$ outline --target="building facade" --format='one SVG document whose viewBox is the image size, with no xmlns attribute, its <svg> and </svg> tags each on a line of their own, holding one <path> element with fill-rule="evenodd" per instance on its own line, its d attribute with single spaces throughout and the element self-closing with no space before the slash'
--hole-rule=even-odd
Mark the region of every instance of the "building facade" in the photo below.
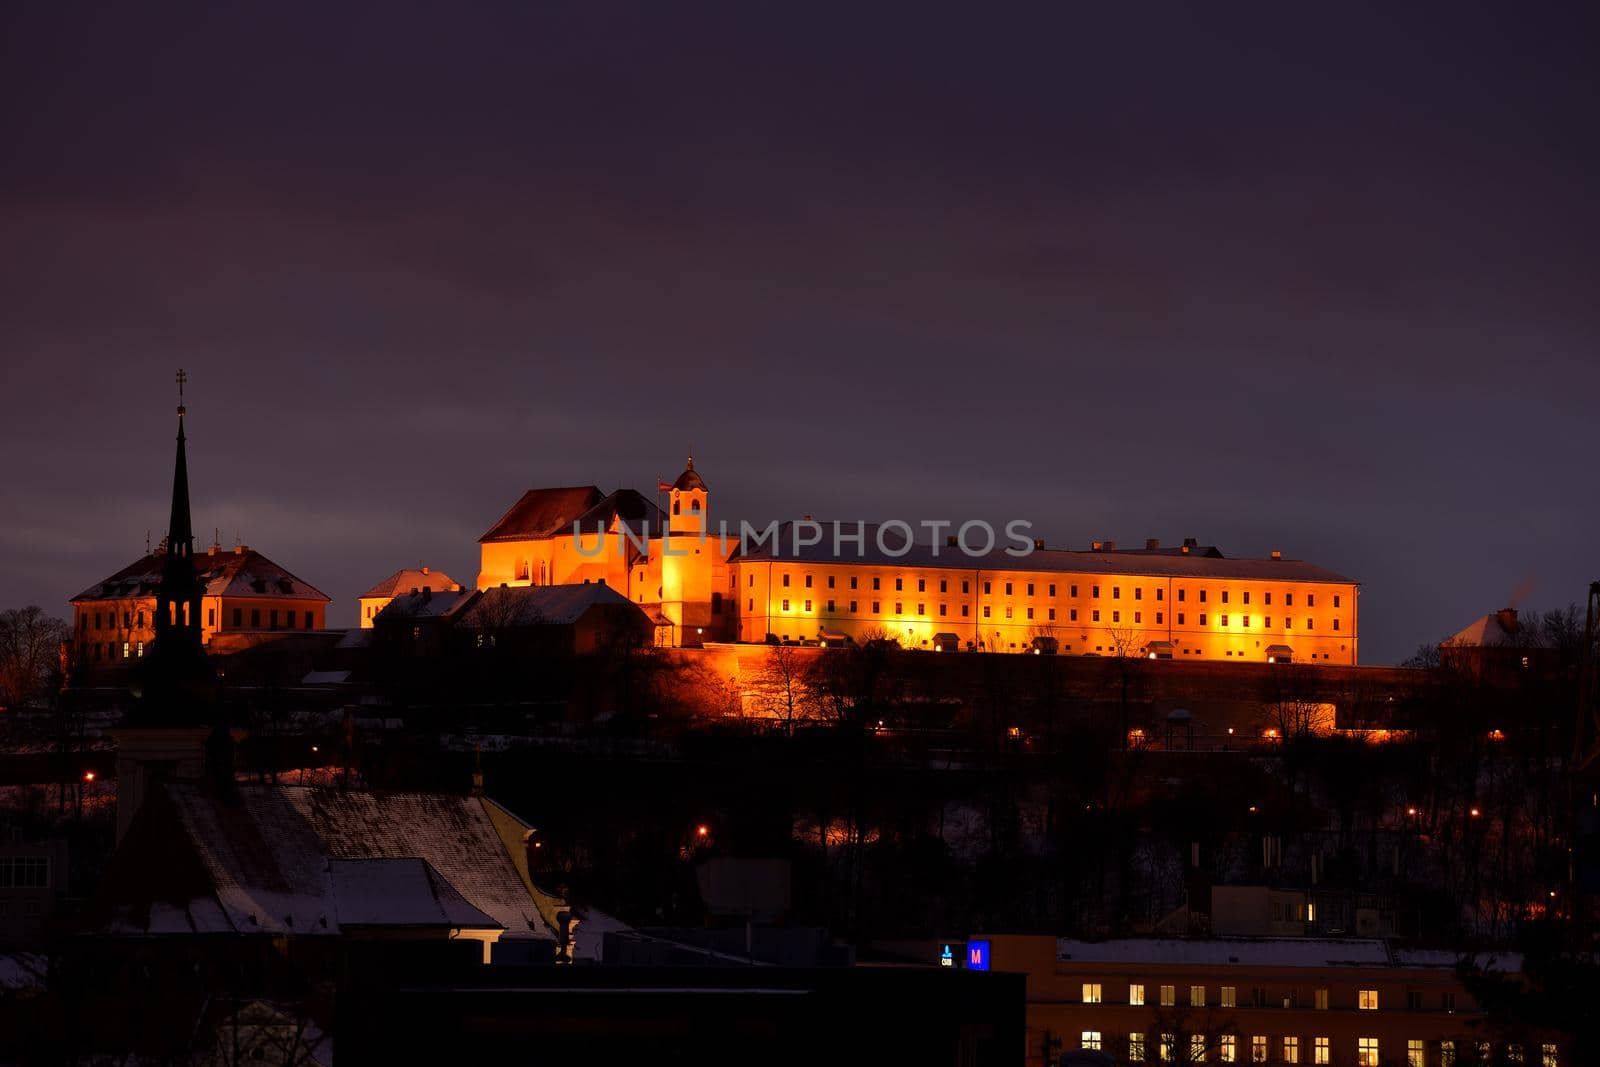
<svg viewBox="0 0 1600 1067">
<path fill-rule="evenodd" d="M 690 459 L 674 483 L 657 486 L 667 499 L 666 511 L 634 490 L 619 490 L 606 496 L 595 486 L 528 490 L 480 540 L 481 565 L 477 588 L 591 584 L 607 585 L 651 615 L 665 644 L 694 646 L 726 636 L 728 629 L 721 590 L 726 574 L 726 554 L 709 535 L 709 490 Z"/>
<path fill-rule="evenodd" d="M 1225 662 L 1311 662 L 1347 665 L 1359 663 L 1357 581 L 1277 552 L 1264 559 L 1236 559 L 1191 540 L 1167 549 L 1152 540 L 1133 550 L 1098 541 L 1087 550 L 1047 549 L 1041 540 L 1019 554 L 991 545 L 983 552 L 969 552 L 953 535 L 942 544 L 896 542 L 871 523 L 842 524 L 846 537 L 799 538 L 795 523 L 777 524 L 741 545 L 738 526 L 712 525 L 707 487 L 691 460 L 675 482 L 658 486 L 668 497 L 667 513 L 630 489 L 606 495 L 594 486 L 530 490 L 481 539 L 480 587 L 602 582 L 661 619 L 672 644 L 694 646 L 709 641 L 812 643 L 888 638 L 909 649 L 1029 652 Z"/>
<path fill-rule="evenodd" d="M 1376 939 L 1221 938 L 1206 940 L 1129 939 L 1095 942 L 1027 935 L 983 938 L 990 947 L 989 968 L 1027 974 L 1028 1027 L 1027 1064 L 1041 1065 L 1074 1048 L 1099 1051 L 1119 1064 L 1229 1063 L 1345 1067 L 1436 1067 L 1495 1062 L 1557 1067 L 1566 1061 L 1558 1041 L 1547 1035 L 1494 1033 L 1458 974 L 1456 952 L 1395 949 Z M 1516 976 L 1522 963 L 1515 955 L 1474 961 L 1478 966 Z"/>
<path fill-rule="evenodd" d="M 372 628 L 375 617 L 397 597 L 415 596 L 426 593 L 459 592 L 463 587 L 446 573 L 423 567 L 401 569 L 359 596 L 359 625 L 363 630 Z"/>
<path fill-rule="evenodd" d="M 242 544 L 228 551 L 215 544 L 191 557 L 196 579 L 200 584 L 198 618 L 203 643 L 209 644 L 215 633 L 320 630 L 326 627 L 326 608 L 330 598 L 258 552 Z M 158 592 L 167 555 L 165 546 L 95 584 L 72 599 L 75 662 L 82 668 L 129 666 L 143 658 L 155 639 Z"/>
<path fill-rule="evenodd" d="M 1119 550 L 1110 542 L 1082 551 L 1036 547 L 1020 557 L 996 549 L 974 557 L 954 545 L 880 549 L 874 528 L 865 528 L 862 551 L 840 556 L 829 543 L 791 549 L 795 539 L 782 527 L 775 544 L 736 554 L 727 568 L 738 641 L 826 640 L 831 635 L 890 638 L 909 648 L 1011 652 L 1051 651 L 1069 655 L 1131 656 L 1218 661 L 1357 663 L 1358 583 L 1303 561 L 1280 558 L 1230 559 L 1215 548 L 1189 542 L 1170 550 L 1148 541 L 1144 549 Z"/>
</svg>

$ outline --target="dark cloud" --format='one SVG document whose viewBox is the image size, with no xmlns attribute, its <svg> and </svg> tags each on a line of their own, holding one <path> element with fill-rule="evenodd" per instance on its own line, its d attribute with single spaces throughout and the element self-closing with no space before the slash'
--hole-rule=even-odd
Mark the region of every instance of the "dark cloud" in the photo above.
<svg viewBox="0 0 1600 1067">
<path fill-rule="evenodd" d="M 648 486 L 693 443 L 722 514 L 1030 518 L 1052 542 L 1197 536 L 1245 554 L 1277 547 L 1364 579 L 1365 659 L 1394 659 L 1502 602 L 1527 578 L 1530 604 L 1566 603 L 1595 575 L 1591 403 L 1600 390 L 1593 297 L 1597 233 L 1593 10 L 1252 5 L 840 5 L 382 5 L 11 6 L 1 15 L 0 328 L 5 396 L 0 591 L 53 606 L 133 555 L 164 513 L 173 368 L 190 368 L 196 524 L 239 535 L 342 600 L 334 620 L 353 621 L 352 594 L 399 565 L 425 560 L 470 579 L 477 536 L 524 486 L 584 481 Z"/>
</svg>

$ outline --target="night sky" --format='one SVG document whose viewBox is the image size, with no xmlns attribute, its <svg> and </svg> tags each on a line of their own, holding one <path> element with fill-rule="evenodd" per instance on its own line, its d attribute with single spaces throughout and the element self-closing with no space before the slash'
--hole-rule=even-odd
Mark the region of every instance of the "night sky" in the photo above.
<svg viewBox="0 0 1600 1067">
<path fill-rule="evenodd" d="M 1362 580 L 1362 660 L 1392 662 L 1520 595 L 1521 607 L 1566 605 L 1600 572 L 1594 407 L 1599 399 L 1596 10 L 1283 4 L 781 5 L 323 4 L 93 5 L 12 2 L 0 14 L 0 450 L 0 607 L 37 602 L 65 616 L 67 598 L 135 558 L 166 521 L 177 366 L 188 369 L 195 527 L 243 539 L 334 597 L 333 625 L 355 624 L 354 595 L 401 566 L 427 562 L 471 583 L 478 537 L 526 487 L 585 483 L 646 489 L 679 471 L 691 443 L 717 518 L 1029 518 L 1052 545 L 1194 536 L 1236 555 L 1282 550 Z"/>
</svg>

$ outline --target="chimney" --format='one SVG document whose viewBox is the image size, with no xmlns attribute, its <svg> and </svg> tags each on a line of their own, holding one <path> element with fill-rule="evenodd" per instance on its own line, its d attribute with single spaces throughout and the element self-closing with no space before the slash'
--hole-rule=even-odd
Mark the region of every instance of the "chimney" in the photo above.
<svg viewBox="0 0 1600 1067">
<path fill-rule="evenodd" d="M 1160 541 L 1156 538 L 1147 538 L 1145 542 L 1145 550 L 1157 550 L 1160 546 Z"/>
<path fill-rule="evenodd" d="M 423 566 L 421 569 L 422 574 L 427 575 L 431 572 L 428 566 Z"/>
<path fill-rule="evenodd" d="M 1270 554 L 1271 559 L 1276 560 L 1282 560 L 1282 555 L 1281 550 L 1273 549 Z"/>
<path fill-rule="evenodd" d="M 1097 552 L 1102 551 L 1105 543 L 1099 540 L 1095 540 L 1091 542 L 1091 550 Z"/>
</svg>

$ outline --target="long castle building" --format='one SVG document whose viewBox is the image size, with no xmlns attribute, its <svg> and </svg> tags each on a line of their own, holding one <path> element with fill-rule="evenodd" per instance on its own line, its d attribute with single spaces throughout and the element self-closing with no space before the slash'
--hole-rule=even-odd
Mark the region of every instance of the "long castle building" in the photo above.
<svg viewBox="0 0 1600 1067">
<path fill-rule="evenodd" d="M 722 540 L 710 521 L 708 488 L 691 460 L 675 482 L 658 486 L 668 500 L 666 512 L 633 489 L 604 494 L 596 486 L 529 490 L 480 540 L 479 587 L 599 582 L 611 586 L 647 611 L 656 622 L 658 643 L 691 647 L 714 641 L 814 643 L 891 639 L 908 648 L 1262 662 L 1308 661 L 1352 665 L 1358 662 L 1358 582 L 1277 552 L 1264 559 L 1232 558 L 1192 540 L 1165 549 L 1154 541 L 1130 550 L 1099 542 L 1087 550 L 1047 549 L 1041 541 L 1016 556 L 997 546 L 972 554 L 952 537 L 942 544 L 895 542 L 873 526 L 851 523 L 847 552 L 829 535 L 810 545 L 787 524 L 759 543 Z"/>
</svg>

